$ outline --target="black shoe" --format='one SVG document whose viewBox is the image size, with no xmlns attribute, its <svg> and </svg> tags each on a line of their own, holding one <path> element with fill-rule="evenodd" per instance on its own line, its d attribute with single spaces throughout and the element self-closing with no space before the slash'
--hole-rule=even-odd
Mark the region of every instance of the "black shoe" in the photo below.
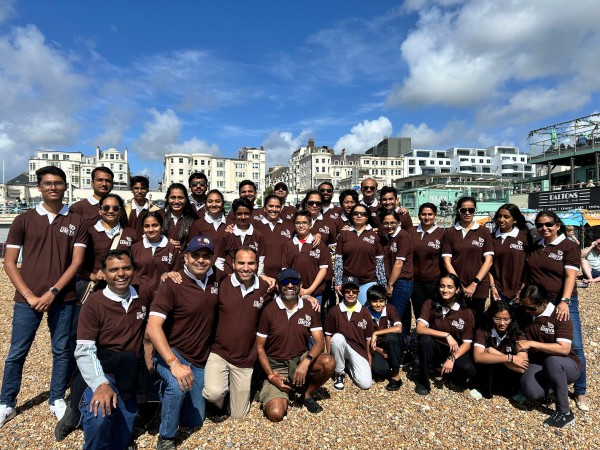
<svg viewBox="0 0 600 450">
<path fill-rule="evenodd" d="M 304 399 L 303 403 L 307 410 L 311 413 L 319 413 L 323 411 L 323 408 L 315 401 L 313 397 L 308 397 Z"/>
<path fill-rule="evenodd" d="M 62 418 L 58 422 L 55 428 L 54 432 L 56 440 L 60 442 L 63 440 L 72 432 L 79 426 L 80 415 L 69 406 L 68 405 Z"/>
<path fill-rule="evenodd" d="M 430 390 L 427 387 L 423 386 L 425 385 L 417 384 L 415 388 L 415 392 L 420 395 L 422 395 L 424 396 L 429 394 Z"/>
<path fill-rule="evenodd" d="M 396 380 L 392 378 L 392 379 L 389 380 L 389 382 L 386 387 L 386 390 L 391 391 L 395 391 L 399 390 L 403 383 L 401 379 Z"/>
<path fill-rule="evenodd" d="M 334 377 L 334 383 L 333 385 L 336 390 L 340 391 L 344 389 L 345 375 L 345 373 L 338 374 L 336 373 Z"/>
<path fill-rule="evenodd" d="M 176 448 L 175 439 L 170 439 L 164 438 L 161 436 L 159 436 L 157 444 L 157 450 L 175 450 Z"/>
<path fill-rule="evenodd" d="M 571 410 L 568 414 L 559 413 L 557 410 L 554 414 L 544 421 L 544 424 L 550 426 L 554 427 L 561 428 L 574 424 L 575 418 Z"/>
</svg>

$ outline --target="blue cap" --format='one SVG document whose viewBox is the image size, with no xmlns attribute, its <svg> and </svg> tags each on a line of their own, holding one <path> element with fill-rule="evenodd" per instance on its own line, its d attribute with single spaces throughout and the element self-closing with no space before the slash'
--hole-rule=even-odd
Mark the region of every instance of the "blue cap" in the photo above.
<svg viewBox="0 0 600 450">
<path fill-rule="evenodd" d="M 299 273 L 296 269 L 288 268 L 281 270 L 277 278 L 279 282 L 280 281 L 287 279 L 294 279 L 301 280 L 301 277 Z"/>
<path fill-rule="evenodd" d="M 346 287 L 348 285 L 353 285 L 359 288 L 360 288 L 360 284 L 357 278 L 353 276 L 347 276 L 342 278 L 342 288 Z"/>
<path fill-rule="evenodd" d="M 201 235 L 202 236 L 196 236 L 191 239 L 186 247 L 186 251 L 192 253 L 197 251 L 201 249 L 206 249 L 210 250 L 210 252 L 214 254 L 214 245 L 211 239 L 205 236 Z"/>
</svg>

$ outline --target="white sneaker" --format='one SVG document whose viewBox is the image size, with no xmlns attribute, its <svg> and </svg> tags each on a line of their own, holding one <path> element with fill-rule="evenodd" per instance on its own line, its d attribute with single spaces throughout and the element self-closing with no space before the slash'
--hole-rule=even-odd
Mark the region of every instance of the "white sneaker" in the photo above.
<svg viewBox="0 0 600 450">
<path fill-rule="evenodd" d="M 60 421 L 63 417 L 65 413 L 67 406 L 64 400 L 62 399 L 57 399 L 59 400 L 55 400 L 54 404 L 50 406 L 50 412 Z"/>
<path fill-rule="evenodd" d="M 0 429 L 7 422 L 13 419 L 16 415 L 16 409 L 12 407 L 10 407 L 6 405 L 0 405 Z"/>
</svg>

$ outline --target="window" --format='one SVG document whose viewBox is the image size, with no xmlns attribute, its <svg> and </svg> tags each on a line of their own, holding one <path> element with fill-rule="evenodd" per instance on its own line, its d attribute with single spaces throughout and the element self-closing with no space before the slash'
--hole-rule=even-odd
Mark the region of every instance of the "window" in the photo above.
<svg viewBox="0 0 600 450">
<path fill-rule="evenodd" d="M 36 170 L 36 166 L 35 163 L 30 163 L 29 168 L 30 171 Z"/>
<path fill-rule="evenodd" d="M 319 167 L 316 167 L 315 170 L 316 173 L 319 173 Z"/>
<path fill-rule="evenodd" d="M 123 170 L 123 164 L 119 164 L 119 170 Z"/>
<path fill-rule="evenodd" d="M 179 175 L 183 175 L 184 174 L 184 170 L 183 169 L 179 169 Z"/>
<path fill-rule="evenodd" d="M 174 171 L 172 168 L 170 171 L 170 175 L 173 176 L 174 175 Z"/>
<path fill-rule="evenodd" d="M 260 163 L 253 163 L 252 166 L 253 169 L 259 169 L 260 167 Z"/>
<path fill-rule="evenodd" d="M 201 160 L 200 162 L 202 166 L 205 166 L 205 160 Z"/>
<path fill-rule="evenodd" d="M 53 154 L 52 156 L 52 160 L 59 160 L 59 155 L 57 154 Z"/>
<path fill-rule="evenodd" d="M 225 171 L 217 171 L 217 177 L 224 177 L 225 175 Z"/>
<path fill-rule="evenodd" d="M 70 156 L 69 158 L 69 155 L 63 155 L 63 160 L 69 160 Z"/>
<path fill-rule="evenodd" d="M 119 180 L 122 181 L 124 180 L 124 176 L 123 174 L 119 174 Z"/>
<path fill-rule="evenodd" d="M 225 162 L 223 161 L 217 161 L 217 168 L 224 168 Z"/>
<path fill-rule="evenodd" d="M 413 174 L 415 173 L 415 169 L 413 168 L 409 168 L 409 174 Z"/>
<path fill-rule="evenodd" d="M 179 158 L 179 163 L 182 164 L 184 163 L 184 158 Z"/>
<path fill-rule="evenodd" d="M 113 160 L 115 159 L 114 156 L 116 156 L 112 153 L 110 154 L 109 155 L 109 159 Z"/>
<path fill-rule="evenodd" d="M 194 160 L 194 166 L 198 166 L 198 160 Z"/>
<path fill-rule="evenodd" d="M 225 186 L 225 182 L 223 181 L 217 181 L 217 187 L 220 188 L 224 188 Z"/>
<path fill-rule="evenodd" d="M 256 180 L 260 180 L 260 173 L 258 172 L 254 172 L 253 175 L 253 180 L 258 181 Z"/>
<path fill-rule="evenodd" d="M 415 164 L 415 160 L 409 160 L 409 165 L 414 166 Z"/>
<path fill-rule="evenodd" d="M 41 155 L 42 160 L 43 159 L 48 159 L 48 154 L 44 153 Z"/>
<path fill-rule="evenodd" d="M 245 173 L 243 172 L 236 172 L 236 178 L 243 178 L 245 177 Z"/>
<path fill-rule="evenodd" d="M 171 158 L 170 161 L 172 163 L 174 163 L 174 158 Z"/>
</svg>

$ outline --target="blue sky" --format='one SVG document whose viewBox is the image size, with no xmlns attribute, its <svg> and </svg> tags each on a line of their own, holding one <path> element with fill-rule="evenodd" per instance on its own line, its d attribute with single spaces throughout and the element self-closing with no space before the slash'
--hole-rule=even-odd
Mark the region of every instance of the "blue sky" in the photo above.
<svg viewBox="0 0 600 450">
<path fill-rule="evenodd" d="M 40 148 L 94 153 L 95 147 L 130 149 L 132 172 L 149 174 L 153 186 L 162 174 L 163 154 L 170 151 L 203 152 L 234 157 L 242 146 L 265 146 L 268 166 L 287 163 L 290 153 L 313 137 L 318 144 L 360 153 L 386 136 L 412 137 L 414 149 L 514 144 L 526 151 L 528 130 L 597 112 L 600 84 L 599 31 L 600 1 L 520 0 L 509 1 L 409 0 L 405 2 L 342 0 L 292 2 L 282 1 L 90 1 L 0 0 L 0 154 L 6 166 L 6 179 L 27 169 L 27 158 Z"/>
</svg>

